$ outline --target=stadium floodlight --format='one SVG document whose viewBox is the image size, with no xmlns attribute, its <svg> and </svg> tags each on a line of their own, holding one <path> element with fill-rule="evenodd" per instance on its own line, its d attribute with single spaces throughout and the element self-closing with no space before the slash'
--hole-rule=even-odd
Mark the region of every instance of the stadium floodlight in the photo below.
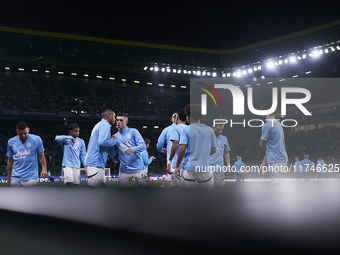
<svg viewBox="0 0 340 255">
<path fill-rule="evenodd" d="M 135 80 L 134 83 L 139 84 L 140 82 L 141 81 Z"/>
<path fill-rule="evenodd" d="M 211 76 L 211 73 L 209 72 L 207 72 L 207 76 Z"/>
<path fill-rule="evenodd" d="M 165 72 L 165 68 L 161 68 L 161 72 Z"/>
<path fill-rule="evenodd" d="M 224 73 L 222 73 L 222 77 L 225 78 L 226 76 L 226 74 Z"/>
<path fill-rule="evenodd" d="M 313 54 L 309 56 L 313 57 L 318 57 L 319 56 L 319 52 L 316 50 L 311 53 Z"/>
<path fill-rule="evenodd" d="M 199 70 L 195 73 L 200 76 L 201 74 L 201 70 L 200 72 Z"/>
<path fill-rule="evenodd" d="M 152 83 L 151 82 L 147 82 L 147 85 L 152 85 Z"/>
<path fill-rule="evenodd" d="M 242 75 L 240 71 L 239 70 L 236 74 L 237 77 L 241 77 Z"/>
<path fill-rule="evenodd" d="M 155 129 L 158 129 L 160 127 L 158 126 L 154 126 Z"/>
<path fill-rule="evenodd" d="M 246 75 L 247 73 L 246 69 L 245 71 L 244 69 L 242 72 L 243 75 Z"/>
<path fill-rule="evenodd" d="M 173 69 L 173 73 L 176 73 L 178 71 L 175 69 Z"/>
<path fill-rule="evenodd" d="M 324 48 L 324 51 L 326 54 L 330 52 L 329 51 L 327 47 L 325 50 Z"/>
<path fill-rule="evenodd" d="M 339 50 L 340 50 L 340 46 L 336 46 L 336 49 Z"/>
<path fill-rule="evenodd" d="M 283 63 L 282 59 L 281 61 L 280 59 L 278 62 L 279 65 L 282 65 Z"/>
<path fill-rule="evenodd" d="M 171 70 L 170 68 L 166 68 L 166 70 L 168 73 L 172 71 Z"/>
<path fill-rule="evenodd" d="M 32 72 L 38 72 L 38 70 L 36 69 L 32 69 Z"/>
<path fill-rule="evenodd" d="M 181 73 L 181 69 L 180 68 L 177 72 L 179 75 Z"/>
<path fill-rule="evenodd" d="M 259 70 L 263 69 L 262 68 L 260 64 L 257 68 Z"/>
<path fill-rule="evenodd" d="M 113 77 L 109 77 L 110 80 L 115 80 L 115 78 Z"/>
<path fill-rule="evenodd" d="M 214 71 L 212 74 L 213 77 L 216 77 L 217 75 L 216 71 L 215 73 Z"/>
<path fill-rule="evenodd" d="M 183 70 L 183 73 L 186 74 L 187 74 L 187 70 Z"/>
<path fill-rule="evenodd" d="M 196 75 L 196 71 L 194 69 L 193 74 Z"/>
<path fill-rule="evenodd" d="M 297 78 L 299 76 L 297 75 L 293 75 L 292 78 Z"/>
<path fill-rule="evenodd" d="M 202 74 L 204 77 L 206 75 L 206 71 L 203 71 Z"/>
<path fill-rule="evenodd" d="M 149 68 L 146 66 L 145 65 L 144 70 L 147 70 Z"/>
<path fill-rule="evenodd" d="M 261 79 L 265 79 L 265 76 L 261 76 Z"/>
<path fill-rule="evenodd" d="M 188 71 L 189 76 L 192 72 L 191 70 L 188 70 Z"/>
<path fill-rule="evenodd" d="M 311 72 L 312 71 L 308 71 L 304 74 L 310 74 Z"/>
<path fill-rule="evenodd" d="M 254 72 L 256 72 L 258 70 L 256 66 L 253 68 Z"/>
<path fill-rule="evenodd" d="M 24 71 L 26 69 L 22 68 L 18 68 L 19 71 Z"/>
<path fill-rule="evenodd" d="M 235 77 L 236 76 L 236 72 L 233 72 L 233 76 Z"/>
<path fill-rule="evenodd" d="M 102 76 L 96 76 L 96 78 L 101 79 L 102 79 Z"/>
<path fill-rule="evenodd" d="M 249 74 L 253 72 L 253 69 L 249 68 L 248 71 Z"/>
<path fill-rule="evenodd" d="M 89 75 L 88 74 L 84 74 L 84 77 L 89 77 Z"/>
<path fill-rule="evenodd" d="M 143 129 L 146 129 L 147 127 L 148 126 L 143 126 Z"/>
<path fill-rule="evenodd" d="M 60 71 L 59 70 L 58 74 L 63 75 L 65 73 Z"/>
<path fill-rule="evenodd" d="M 305 54 L 303 54 L 302 57 L 304 59 L 306 59 L 307 55 Z"/>
<path fill-rule="evenodd" d="M 288 59 L 284 59 L 284 63 L 287 64 L 289 62 Z"/>
<path fill-rule="evenodd" d="M 161 87 L 164 87 L 164 84 L 157 84 Z"/>
<path fill-rule="evenodd" d="M 187 87 L 183 85 L 180 87 L 184 89 Z"/>
<path fill-rule="evenodd" d="M 159 71 L 159 68 L 158 67 L 154 67 L 154 71 L 157 72 Z"/>
<path fill-rule="evenodd" d="M 122 82 L 126 82 L 126 79 L 122 79 L 121 78 Z"/>
<path fill-rule="evenodd" d="M 275 66 L 273 62 L 271 61 L 267 63 L 267 67 L 270 69 L 274 68 Z"/>
<path fill-rule="evenodd" d="M 5 67 L 5 70 L 10 70 L 10 67 Z"/>
<path fill-rule="evenodd" d="M 289 59 L 289 60 L 291 63 L 295 63 L 296 61 L 296 57 L 295 56 L 291 56 Z"/>
<path fill-rule="evenodd" d="M 153 71 L 154 69 L 154 67 L 150 67 L 150 71 Z"/>
<path fill-rule="evenodd" d="M 231 77 L 231 73 L 227 73 L 227 77 Z"/>
<path fill-rule="evenodd" d="M 49 70 L 45 70 L 45 73 L 50 73 L 50 71 Z"/>
<path fill-rule="evenodd" d="M 71 73 L 72 76 L 76 76 L 78 74 L 76 73 Z"/>
<path fill-rule="evenodd" d="M 300 60 L 302 59 L 301 56 L 298 56 L 297 59 Z"/>
<path fill-rule="evenodd" d="M 171 87 L 174 88 L 177 86 L 173 84 L 172 83 Z"/>
<path fill-rule="evenodd" d="M 331 48 L 330 46 L 331 51 L 334 52 L 335 50 L 336 49 L 332 46 Z"/>
</svg>

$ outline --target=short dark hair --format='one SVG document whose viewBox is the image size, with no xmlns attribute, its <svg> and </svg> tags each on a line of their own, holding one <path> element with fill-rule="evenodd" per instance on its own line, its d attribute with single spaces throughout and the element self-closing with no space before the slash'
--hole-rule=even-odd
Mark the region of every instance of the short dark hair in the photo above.
<svg viewBox="0 0 340 255">
<path fill-rule="evenodd" d="M 112 114 L 115 114 L 113 113 L 115 112 L 110 109 L 106 109 L 106 110 L 102 112 L 102 118 L 105 118 Z"/>
<path fill-rule="evenodd" d="M 186 116 L 191 117 L 196 120 L 200 120 L 202 118 L 201 111 L 201 105 L 197 104 L 187 104 L 184 109 L 184 111 L 186 115 Z"/>
<path fill-rule="evenodd" d="M 19 130 L 23 130 L 27 128 L 28 128 L 28 126 L 26 122 L 22 121 L 18 123 L 17 122 L 16 129 Z"/>
<path fill-rule="evenodd" d="M 184 122 L 186 121 L 186 115 L 183 109 L 181 109 L 177 111 L 177 115 L 180 120 Z"/>
<path fill-rule="evenodd" d="M 124 112 L 119 112 L 115 115 L 118 116 L 122 116 L 126 118 L 128 118 L 128 114 Z"/>
<path fill-rule="evenodd" d="M 73 123 L 69 125 L 68 130 L 69 132 L 75 129 L 79 129 L 79 127 L 77 123 Z"/>
</svg>

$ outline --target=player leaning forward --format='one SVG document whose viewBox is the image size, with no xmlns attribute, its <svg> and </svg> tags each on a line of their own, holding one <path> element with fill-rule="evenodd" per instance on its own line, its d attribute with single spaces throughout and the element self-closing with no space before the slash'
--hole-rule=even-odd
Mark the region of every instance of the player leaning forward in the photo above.
<svg viewBox="0 0 340 255">
<path fill-rule="evenodd" d="M 147 174 L 144 165 L 141 154 L 146 148 L 145 142 L 140 134 L 137 129 L 127 127 L 128 118 L 126 113 L 119 113 L 116 120 L 117 122 L 117 127 L 119 131 L 114 135 L 118 141 L 117 145 L 115 146 L 115 150 L 114 154 L 109 156 L 114 156 L 118 150 L 118 157 L 120 161 L 119 173 L 118 184 L 119 187 L 129 187 L 131 183 L 133 177 L 136 181 L 138 187 L 148 187 L 149 183 L 147 178 Z"/>
<path fill-rule="evenodd" d="M 113 148 L 117 143 L 116 138 L 111 139 L 111 127 L 115 122 L 115 114 L 112 110 L 108 109 L 102 113 L 102 120 L 96 124 L 92 131 L 87 150 L 87 153 L 85 158 L 85 162 L 88 178 L 88 186 L 97 187 L 102 186 L 106 186 L 105 172 L 105 168 L 107 160 L 109 154 L 111 155 Z"/>
<path fill-rule="evenodd" d="M 8 186 L 36 186 L 38 179 L 38 163 L 37 158 L 38 156 L 42 169 L 40 177 L 47 177 L 47 173 L 46 160 L 44 153 L 44 149 L 42 141 L 40 137 L 36 135 L 29 134 L 29 128 L 26 122 L 21 122 L 17 123 L 16 128 L 17 136 L 13 137 L 8 141 L 7 150 L 7 155 L 8 159 L 7 164 Z"/>
<path fill-rule="evenodd" d="M 64 175 L 64 183 L 68 186 L 77 186 L 80 182 L 80 167 L 81 165 L 80 158 L 85 168 L 85 161 L 86 151 L 85 144 L 83 139 L 79 138 L 79 134 L 80 130 L 78 125 L 76 123 L 72 123 L 69 127 L 69 135 L 59 135 L 55 137 L 55 141 L 59 143 L 62 147 L 63 151 L 63 158 L 62 167 Z"/>
</svg>

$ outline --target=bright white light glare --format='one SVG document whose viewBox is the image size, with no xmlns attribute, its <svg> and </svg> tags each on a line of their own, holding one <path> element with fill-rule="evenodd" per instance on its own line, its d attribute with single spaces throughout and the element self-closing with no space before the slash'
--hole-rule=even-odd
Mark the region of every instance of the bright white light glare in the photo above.
<svg viewBox="0 0 340 255">
<path fill-rule="evenodd" d="M 249 74 L 253 72 L 254 71 L 250 68 L 249 67 L 248 72 Z"/>
<path fill-rule="evenodd" d="M 236 76 L 236 72 L 233 72 L 233 76 L 235 77 Z"/>
<path fill-rule="evenodd" d="M 287 64 L 288 63 L 288 59 L 284 59 L 284 63 Z"/>
<path fill-rule="evenodd" d="M 89 75 L 88 74 L 84 74 L 84 77 L 88 77 Z"/>
<path fill-rule="evenodd" d="M 18 68 L 19 71 L 24 71 L 24 68 Z"/>
<path fill-rule="evenodd" d="M 243 75 L 246 75 L 247 73 L 246 69 L 245 71 L 244 69 L 242 72 Z"/>
<path fill-rule="evenodd" d="M 58 74 L 62 74 L 60 75 L 64 74 L 64 72 L 60 72 L 59 70 Z"/>
<path fill-rule="evenodd" d="M 182 85 L 182 86 L 180 87 L 185 89 L 187 87 Z"/>
<path fill-rule="evenodd" d="M 186 74 L 187 74 L 187 70 L 183 70 L 183 73 Z"/>
<path fill-rule="evenodd" d="M 144 70 L 147 70 L 149 68 L 146 66 L 145 65 Z"/>
<path fill-rule="evenodd" d="M 306 59 L 307 55 L 305 54 L 303 54 L 302 57 L 304 59 Z"/>
<path fill-rule="evenodd" d="M 171 85 L 172 88 L 175 88 L 177 86 L 175 85 Z"/>
<path fill-rule="evenodd" d="M 240 77 L 242 75 L 240 71 L 239 70 L 236 74 L 237 77 Z"/>
<path fill-rule="evenodd" d="M 164 84 L 157 84 L 161 87 L 164 87 Z"/>
<path fill-rule="evenodd" d="M 265 76 L 261 76 L 261 79 L 265 79 Z"/>
<path fill-rule="evenodd" d="M 227 73 L 227 77 L 230 77 L 231 75 L 231 73 Z"/>
<path fill-rule="evenodd" d="M 122 82 L 126 82 L 126 79 L 122 79 Z"/>
<path fill-rule="evenodd" d="M 201 75 L 201 71 L 197 71 L 196 73 L 197 75 Z"/>
<path fill-rule="evenodd" d="M 261 70 L 262 69 L 261 65 L 256 68 L 259 70 Z"/>
<path fill-rule="evenodd" d="M 102 79 L 102 76 L 96 76 L 96 78 L 101 79 Z"/>
<path fill-rule="evenodd" d="M 281 61 L 280 59 L 278 62 L 279 65 L 282 65 L 283 63 L 282 59 Z"/>
<path fill-rule="evenodd" d="M 215 72 L 213 72 L 212 76 L 215 77 L 217 76 L 217 73 Z"/>
<path fill-rule="evenodd" d="M 191 70 L 190 71 L 189 69 L 188 74 L 191 74 Z"/>
<path fill-rule="evenodd" d="M 176 73 L 178 71 L 175 69 L 173 69 L 173 73 Z"/>
<path fill-rule="evenodd" d="M 109 77 L 110 80 L 115 80 L 115 78 L 113 77 Z"/>
<path fill-rule="evenodd" d="M 289 59 L 289 60 L 291 63 L 295 63 L 296 61 L 296 57 L 295 56 L 291 56 Z"/>
<path fill-rule="evenodd" d="M 298 56 L 297 59 L 300 60 L 302 59 L 301 56 Z"/>
<path fill-rule="evenodd" d="M 202 74 L 204 77 L 206 75 L 206 71 L 203 71 Z"/>
<path fill-rule="evenodd" d="M 143 126 L 144 129 L 148 128 L 146 127 L 148 126 Z"/>
<path fill-rule="evenodd" d="M 136 80 L 133 82 L 139 84 L 141 82 L 137 80 Z"/>
<path fill-rule="evenodd" d="M 152 85 L 152 83 L 151 82 L 147 82 L 147 85 Z"/>
<path fill-rule="evenodd" d="M 38 72 L 38 70 L 36 69 L 32 69 L 32 72 Z"/>
<path fill-rule="evenodd" d="M 268 62 L 267 65 L 268 68 L 274 68 L 275 66 L 273 62 Z"/>
<path fill-rule="evenodd" d="M 329 51 L 327 48 L 325 49 L 324 50 L 325 53 L 329 53 Z"/>
<path fill-rule="evenodd" d="M 155 129 L 158 129 L 160 127 L 158 126 L 154 126 Z"/>
<path fill-rule="evenodd" d="M 316 49 L 314 52 L 313 50 L 311 57 L 318 57 L 319 55 L 319 53 Z"/>
<path fill-rule="evenodd" d="M 196 71 L 192 71 L 194 72 L 192 73 L 196 75 Z"/>
<path fill-rule="evenodd" d="M 258 70 L 257 67 L 255 67 L 252 69 L 256 72 Z"/>
<path fill-rule="evenodd" d="M 304 74 L 310 74 L 311 72 L 312 71 L 308 71 Z"/>
<path fill-rule="evenodd" d="M 177 72 L 179 75 L 181 73 L 181 69 L 180 68 Z"/>
<path fill-rule="evenodd" d="M 157 72 L 159 71 L 159 68 L 158 67 L 154 67 L 154 71 Z"/>
<path fill-rule="evenodd" d="M 10 70 L 10 67 L 5 67 L 5 70 Z"/>
<path fill-rule="evenodd" d="M 336 49 L 339 50 L 340 50 L 340 46 L 336 46 Z"/>
<path fill-rule="evenodd" d="M 165 68 L 163 68 L 162 67 L 161 72 L 165 72 Z"/>
<path fill-rule="evenodd" d="M 153 71 L 154 69 L 154 67 L 150 67 L 150 71 Z"/>
<path fill-rule="evenodd" d="M 211 73 L 209 72 L 207 72 L 207 76 L 211 76 Z"/>
<path fill-rule="evenodd" d="M 168 73 L 172 71 L 170 70 L 172 69 L 168 68 L 166 70 Z"/>
<path fill-rule="evenodd" d="M 49 70 L 45 70 L 45 73 L 50 73 L 50 71 Z"/>
<path fill-rule="evenodd" d="M 76 76 L 78 74 L 76 73 L 71 73 L 71 75 Z"/>
<path fill-rule="evenodd" d="M 330 51 L 335 51 L 334 47 L 329 48 L 332 50 Z"/>
<path fill-rule="evenodd" d="M 224 74 L 223 72 L 222 77 L 225 78 L 226 76 L 225 72 Z"/>
<path fill-rule="evenodd" d="M 293 75 L 292 78 L 297 78 L 299 76 L 297 75 Z"/>
</svg>

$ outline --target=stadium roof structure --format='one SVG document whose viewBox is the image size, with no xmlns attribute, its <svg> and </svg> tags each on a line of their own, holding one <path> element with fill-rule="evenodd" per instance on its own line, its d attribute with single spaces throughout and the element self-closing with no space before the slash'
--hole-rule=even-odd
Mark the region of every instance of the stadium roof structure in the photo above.
<svg viewBox="0 0 340 255">
<path fill-rule="evenodd" d="M 310 68 L 314 68 L 313 73 L 314 77 L 339 76 L 337 68 L 340 54 L 340 19 L 326 24 L 239 48 L 219 50 L 176 46 L 119 40 L 94 37 L 40 31 L 0 26 L 0 69 L 13 70 L 58 73 L 73 75 L 118 79 L 146 82 L 151 80 L 172 82 L 188 83 L 189 78 L 200 76 L 223 77 L 243 76 L 250 77 L 272 76 L 287 77 L 306 75 L 311 73 Z M 281 71 L 269 72 L 272 67 L 293 63 L 298 61 L 306 61 L 303 65 L 281 68 Z M 328 55 L 316 61 L 309 61 L 306 59 L 319 57 L 322 55 Z"/>
</svg>

